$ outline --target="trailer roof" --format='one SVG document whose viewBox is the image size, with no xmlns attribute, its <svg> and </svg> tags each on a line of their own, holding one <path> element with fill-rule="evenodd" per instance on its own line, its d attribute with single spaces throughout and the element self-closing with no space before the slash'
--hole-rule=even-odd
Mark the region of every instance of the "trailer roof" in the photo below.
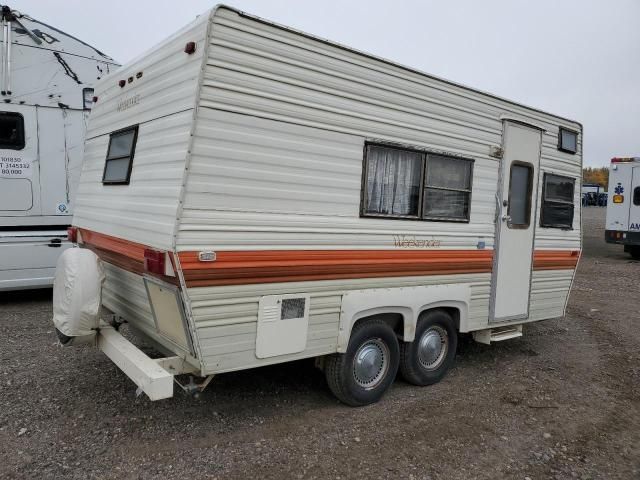
<svg viewBox="0 0 640 480">
<path fill-rule="evenodd" d="M 579 125 L 582 131 L 583 126 L 579 121 L 564 117 L 505 98 L 479 89 L 474 88 L 436 76 L 382 57 L 359 50 L 297 29 L 280 24 L 246 12 L 231 6 L 224 4 L 217 4 L 211 11 L 211 17 L 213 17 L 218 9 L 223 8 L 234 12 L 241 16 L 251 19 L 258 22 L 294 33 L 308 38 L 317 41 L 360 55 L 382 62 L 407 71 L 469 91 L 482 94 L 497 100 L 505 102 L 509 104 L 554 117 L 561 120 Z"/>
</svg>

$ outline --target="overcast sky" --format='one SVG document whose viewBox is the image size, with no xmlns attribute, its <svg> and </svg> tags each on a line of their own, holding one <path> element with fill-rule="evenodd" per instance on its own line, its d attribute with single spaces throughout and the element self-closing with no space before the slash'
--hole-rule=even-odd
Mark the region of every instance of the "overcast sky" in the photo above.
<svg viewBox="0 0 640 480">
<path fill-rule="evenodd" d="M 393 60 L 405 65 L 581 122 L 584 126 L 584 158 L 586 166 L 606 165 L 613 156 L 640 155 L 640 0 L 458 0 L 440 1 L 317 0 L 312 2 L 276 0 L 228 0 L 228 4 L 253 14 Z M 169 1 L 165 0 L 17 0 L 10 6 L 81 39 L 123 63 L 142 53 L 215 4 L 206 0 Z"/>
</svg>

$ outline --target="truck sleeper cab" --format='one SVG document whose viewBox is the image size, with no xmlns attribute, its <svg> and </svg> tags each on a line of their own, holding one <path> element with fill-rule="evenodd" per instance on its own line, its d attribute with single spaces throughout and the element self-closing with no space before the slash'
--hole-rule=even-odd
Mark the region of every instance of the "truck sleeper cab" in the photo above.
<svg viewBox="0 0 640 480">
<path fill-rule="evenodd" d="M 104 306 L 147 338 L 169 355 L 162 363 L 171 374 L 190 370 L 204 377 L 303 358 L 316 358 L 337 398 L 352 406 L 378 401 L 400 372 L 411 383 L 425 386 L 443 378 L 455 358 L 458 332 L 473 332 L 475 339 L 485 343 L 519 337 L 525 323 L 563 315 L 580 252 L 581 124 L 445 81 L 272 23 L 225 6 L 218 6 L 95 87 L 99 100 L 91 114 L 73 224 L 80 248 L 95 252 L 106 278 L 101 291 Z M 103 324 L 97 344 L 140 385 L 140 361 L 153 370 L 159 364 L 123 357 L 112 327 Z"/>
<path fill-rule="evenodd" d="M 93 83 L 116 66 L 112 59 L 85 43 L 59 30 L 5 6 L 0 11 L 0 20 L 4 34 L 0 41 L 0 150 L 0 291 L 51 287 L 57 259 L 63 251 L 72 246 L 67 240 L 67 228 L 70 224 L 75 193 L 80 174 L 85 127 L 93 99 Z"/>
</svg>

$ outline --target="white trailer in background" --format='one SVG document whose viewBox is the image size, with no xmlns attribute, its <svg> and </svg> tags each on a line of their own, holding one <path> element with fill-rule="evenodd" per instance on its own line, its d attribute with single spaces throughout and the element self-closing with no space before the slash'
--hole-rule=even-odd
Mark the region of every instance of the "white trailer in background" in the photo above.
<svg viewBox="0 0 640 480">
<path fill-rule="evenodd" d="M 93 83 L 117 67 L 112 59 L 89 45 L 57 29 L 2 5 L 1 9 L 0 64 L 0 290 L 8 290 L 52 286 L 57 256 L 71 245 L 67 240 L 67 228 L 71 221 L 74 197 L 80 173 L 86 123 L 93 97 Z"/>
<path fill-rule="evenodd" d="M 580 195 L 582 128 L 579 123 L 465 87 L 220 5 L 96 85 L 97 101 L 90 120 L 72 230 L 81 248 L 65 251 L 53 291 L 74 291 L 74 258 L 94 252 L 95 267 L 81 269 L 97 285 L 90 304 L 102 304 L 170 356 L 160 361 L 144 360 L 123 337 L 96 319 L 80 332 L 64 304 L 54 302 L 55 323 L 63 343 L 75 343 L 74 337 L 97 335 L 97 345 L 153 399 L 172 394 L 159 366 L 173 374 L 191 370 L 202 377 L 315 356 L 332 390 L 346 404 L 361 405 L 377 401 L 400 372 L 407 381 L 423 386 L 441 380 L 455 359 L 458 332 L 471 332 L 478 341 L 487 343 L 521 336 L 525 323 L 563 316 L 581 248 Z"/>
<path fill-rule="evenodd" d="M 609 198 L 606 215 L 605 242 L 624 245 L 624 251 L 630 253 L 634 259 L 640 260 L 640 157 L 616 157 L 611 160 L 609 176 Z"/>
</svg>

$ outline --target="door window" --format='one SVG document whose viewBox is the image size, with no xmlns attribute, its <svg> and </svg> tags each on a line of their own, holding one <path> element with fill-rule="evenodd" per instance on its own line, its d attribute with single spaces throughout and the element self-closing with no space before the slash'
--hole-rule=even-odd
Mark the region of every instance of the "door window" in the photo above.
<svg viewBox="0 0 640 480">
<path fill-rule="evenodd" d="M 508 210 L 507 214 L 509 218 L 508 224 L 509 228 L 520 228 L 525 229 L 529 227 L 531 214 L 531 199 L 532 189 L 533 167 L 529 164 L 515 162 L 511 165 L 509 189 Z"/>
<path fill-rule="evenodd" d="M 0 112 L 0 148 L 7 149 L 19 150 L 23 149 L 25 145 L 24 126 L 24 119 L 21 114 L 13 112 Z"/>
</svg>

